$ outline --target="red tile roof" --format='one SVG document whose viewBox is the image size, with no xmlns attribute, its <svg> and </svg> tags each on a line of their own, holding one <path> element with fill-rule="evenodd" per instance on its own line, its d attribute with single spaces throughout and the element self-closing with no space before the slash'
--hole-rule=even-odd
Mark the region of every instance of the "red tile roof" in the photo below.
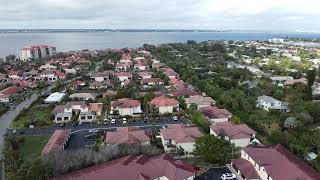
<svg viewBox="0 0 320 180">
<path fill-rule="evenodd" d="M 129 144 L 137 144 L 151 140 L 150 135 L 146 130 L 142 130 L 138 128 L 134 127 L 121 127 L 116 129 L 118 130 L 114 132 L 107 132 L 105 142 L 108 144 L 124 144 L 122 143 Z"/>
<path fill-rule="evenodd" d="M 233 160 L 232 161 L 232 165 L 240 171 L 243 176 L 247 179 L 261 179 L 254 167 L 250 162 L 242 158 L 237 159 Z"/>
<path fill-rule="evenodd" d="M 141 81 L 143 84 L 152 83 L 164 83 L 164 81 L 162 79 L 158 78 L 149 78 L 145 79 L 141 80 Z"/>
<path fill-rule="evenodd" d="M 141 105 L 140 101 L 138 100 L 131 99 L 127 98 L 122 98 L 124 99 L 118 99 L 118 101 L 111 101 L 111 106 L 114 107 L 127 108 L 131 108 L 136 107 Z"/>
<path fill-rule="evenodd" d="M 128 72 L 119 72 L 115 74 L 117 75 L 115 76 L 120 77 L 132 77 L 132 74 Z"/>
<path fill-rule="evenodd" d="M 279 144 L 278 145 L 269 147 L 249 147 L 243 148 L 243 151 L 247 153 L 258 165 L 263 166 L 268 174 L 272 179 L 287 180 L 300 179 L 313 180 L 320 179 L 320 173 L 313 169 L 300 159 Z"/>
<path fill-rule="evenodd" d="M 178 101 L 172 98 L 170 98 L 163 96 L 158 97 L 154 98 L 151 102 L 151 105 L 159 107 L 164 106 L 176 106 L 180 103 Z"/>
<path fill-rule="evenodd" d="M 51 152 L 56 151 L 63 150 L 65 144 L 68 140 L 70 136 L 71 131 L 70 129 L 66 129 L 64 130 L 55 130 L 55 131 L 52 135 L 47 143 L 43 149 L 41 154 L 44 155 L 49 154 Z"/>
<path fill-rule="evenodd" d="M 23 88 L 21 87 L 11 86 L 13 87 L 9 87 L 0 91 L 0 98 L 5 98 L 10 96 L 14 94 L 16 94 L 23 91 Z"/>
<path fill-rule="evenodd" d="M 199 95 L 199 93 L 194 90 L 187 88 L 182 88 L 184 89 L 180 89 L 171 93 L 174 97 L 186 96 L 190 96 Z"/>
<path fill-rule="evenodd" d="M 60 177 L 54 178 L 61 180 L 79 180 L 77 179 L 86 180 L 147 180 L 156 179 L 164 176 L 168 179 L 173 180 L 181 180 L 186 179 L 192 176 L 196 173 L 196 169 L 191 165 L 182 161 L 178 160 L 174 160 L 170 155 L 166 154 L 156 156 L 148 157 L 144 155 L 136 156 L 128 156 L 115 160 L 98 165 L 93 166 L 85 169 L 76 171 Z"/>
<path fill-rule="evenodd" d="M 210 128 L 219 136 L 227 136 L 231 138 L 229 139 L 238 139 L 247 138 L 251 138 L 253 134 L 257 133 L 245 124 L 234 124 L 231 122 L 218 122 L 213 124 L 212 124 Z"/>
<path fill-rule="evenodd" d="M 211 119 L 218 118 L 229 118 L 229 117 L 231 114 L 228 110 L 224 109 L 219 109 L 218 107 L 214 106 L 210 106 L 206 107 L 203 107 L 198 110 L 203 113 L 206 116 Z"/>
<path fill-rule="evenodd" d="M 171 125 L 166 129 L 162 129 L 161 128 L 160 133 L 165 140 L 171 139 L 175 140 L 176 143 L 190 143 L 195 142 L 197 138 L 201 137 L 204 135 L 202 131 L 197 127 L 188 127 L 180 125 Z"/>
<path fill-rule="evenodd" d="M 88 107 L 89 111 L 98 113 L 99 111 L 101 114 L 103 107 L 103 103 L 90 103 Z"/>
</svg>

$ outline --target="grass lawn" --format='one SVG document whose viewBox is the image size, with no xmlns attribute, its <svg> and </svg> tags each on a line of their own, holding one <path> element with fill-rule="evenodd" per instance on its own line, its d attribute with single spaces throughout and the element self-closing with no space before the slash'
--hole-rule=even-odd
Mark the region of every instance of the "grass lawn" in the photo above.
<svg viewBox="0 0 320 180">
<path fill-rule="evenodd" d="M 27 128 L 34 121 L 35 128 L 36 127 L 44 127 L 48 126 L 53 125 L 53 120 L 51 112 L 52 112 L 53 108 L 52 106 L 46 105 L 41 104 L 41 101 L 36 101 L 36 102 L 32 104 L 30 108 L 23 111 L 10 125 L 11 128 Z"/>
<path fill-rule="evenodd" d="M 21 137 L 25 140 L 19 145 L 19 152 L 20 156 L 22 159 L 32 157 L 36 157 L 40 155 L 43 148 L 49 140 L 50 136 L 23 136 Z"/>
</svg>

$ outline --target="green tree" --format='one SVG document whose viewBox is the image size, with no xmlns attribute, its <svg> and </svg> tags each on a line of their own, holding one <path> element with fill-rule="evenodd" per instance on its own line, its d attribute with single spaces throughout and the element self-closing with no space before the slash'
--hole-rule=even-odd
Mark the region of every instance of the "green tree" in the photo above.
<svg viewBox="0 0 320 180">
<path fill-rule="evenodd" d="M 230 161 L 231 156 L 231 152 L 232 150 L 230 144 L 226 141 L 221 138 L 217 138 L 211 135 L 206 135 L 202 137 L 201 137 L 196 140 L 194 154 L 200 156 L 201 159 L 206 162 L 216 164 L 224 164 Z"/>
<path fill-rule="evenodd" d="M 307 71 L 307 76 L 308 84 L 310 87 L 313 86 L 315 80 L 316 74 L 316 70 L 314 69 Z"/>
</svg>

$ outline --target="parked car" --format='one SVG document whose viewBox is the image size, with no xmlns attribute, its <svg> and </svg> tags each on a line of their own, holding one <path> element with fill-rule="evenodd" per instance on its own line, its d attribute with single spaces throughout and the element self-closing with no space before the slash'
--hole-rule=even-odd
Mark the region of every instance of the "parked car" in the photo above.
<svg viewBox="0 0 320 180">
<path fill-rule="evenodd" d="M 64 127 L 65 125 L 65 123 L 61 123 L 60 126 L 60 127 Z"/>
<path fill-rule="evenodd" d="M 74 122 L 73 124 L 72 122 L 72 126 L 77 126 L 78 124 L 78 122 Z"/>
<path fill-rule="evenodd" d="M 176 121 L 178 121 L 178 117 L 177 116 L 173 116 L 173 120 Z"/>
<path fill-rule="evenodd" d="M 108 123 L 107 119 L 106 121 L 105 119 L 103 122 L 104 125 L 107 125 Z"/>
<path fill-rule="evenodd" d="M 127 123 L 127 119 L 125 118 L 122 119 L 123 124 L 126 124 Z"/>
<path fill-rule="evenodd" d="M 159 122 L 159 118 L 157 116 L 155 119 L 156 122 Z"/>
<path fill-rule="evenodd" d="M 115 118 L 114 120 L 113 118 L 111 121 L 111 124 L 115 124 L 116 122 Z"/>
<path fill-rule="evenodd" d="M 96 133 L 100 131 L 97 129 L 91 129 L 90 128 L 89 133 Z"/>
<path fill-rule="evenodd" d="M 236 175 L 231 173 L 225 173 L 221 175 L 221 179 L 224 180 L 232 180 L 236 179 Z"/>
</svg>

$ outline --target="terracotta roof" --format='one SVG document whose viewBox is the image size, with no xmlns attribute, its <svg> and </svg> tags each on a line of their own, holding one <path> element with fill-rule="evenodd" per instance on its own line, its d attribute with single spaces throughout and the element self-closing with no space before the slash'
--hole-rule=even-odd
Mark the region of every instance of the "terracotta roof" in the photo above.
<svg viewBox="0 0 320 180">
<path fill-rule="evenodd" d="M 187 88 L 182 88 L 184 89 L 180 89 L 176 91 L 171 93 L 174 97 L 186 96 L 190 96 L 199 95 L 199 93 L 194 90 Z"/>
<path fill-rule="evenodd" d="M 206 116 L 211 119 L 218 118 L 229 118 L 229 117 L 231 114 L 228 110 L 224 109 L 219 109 L 218 107 L 214 106 L 210 106 L 206 107 L 203 107 L 198 110 L 203 113 Z"/>
<path fill-rule="evenodd" d="M 132 127 L 121 127 L 116 129 L 118 130 L 114 132 L 107 132 L 105 142 L 108 144 L 120 144 L 124 143 L 129 144 L 136 144 L 143 142 L 150 141 L 150 135 L 146 130 L 142 130 L 138 128 Z"/>
<path fill-rule="evenodd" d="M 165 106 L 176 106 L 180 103 L 178 101 L 172 98 L 170 98 L 163 96 L 158 97 L 154 98 L 151 102 L 151 105 L 158 106 L 156 107 Z"/>
<path fill-rule="evenodd" d="M 41 154 L 44 155 L 49 154 L 51 152 L 56 151 L 63 150 L 65 144 L 70 136 L 71 131 L 70 129 L 67 129 L 63 130 L 55 130 L 55 131 L 52 135 L 47 143 L 43 149 Z"/>
<path fill-rule="evenodd" d="M 207 105 L 211 106 L 211 105 L 216 103 L 216 101 L 210 97 L 206 97 L 199 95 L 193 95 L 195 96 L 190 96 L 190 97 L 185 99 L 186 103 L 190 104 L 203 105 Z"/>
<path fill-rule="evenodd" d="M 164 82 L 162 79 L 158 78 L 147 78 L 140 81 L 144 84 L 149 83 L 153 83 L 151 82 L 155 83 L 159 83 Z"/>
<path fill-rule="evenodd" d="M 117 75 L 115 76 L 120 77 L 132 77 L 132 74 L 128 72 L 119 72 L 115 74 Z"/>
<path fill-rule="evenodd" d="M 102 112 L 103 107 L 103 103 L 90 103 L 88 107 L 89 111 L 94 112 Z"/>
<path fill-rule="evenodd" d="M 0 91 L 0 98 L 5 98 L 10 96 L 14 94 L 16 94 L 23 91 L 23 88 L 21 87 L 11 86 L 13 87 L 9 87 Z"/>
<path fill-rule="evenodd" d="M 232 165 L 236 167 L 246 179 L 261 179 L 254 167 L 253 164 L 252 164 L 248 161 L 242 158 L 240 158 L 238 159 L 232 160 Z"/>
<path fill-rule="evenodd" d="M 141 105 L 140 101 L 138 100 L 131 99 L 127 98 L 122 98 L 124 99 L 119 99 L 116 101 L 111 101 L 111 106 L 114 107 L 127 108 L 131 108 L 136 107 Z"/>
<path fill-rule="evenodd" d="M 171 125 L 166 129 L 162 129 L 161 128 L 160 133 L 165 140 L 170 139 L 176 140 L 174 141 L 177 143 L 186 143 L 195 142 L 197 138 L 202 137 L 203 135 L 202 131 L 197 127 L 187 127 L 179 125 Z"/>
<path fill-rule="evenodd" d="M 313 180 L 320 179 L 320 173 L 313 169 L 300 159 L 279 144 L 278 145 L 269 147 L 249 147 L 243 148 L 243 151 L 247 153 L 258 165 L 263 166 L 268 174 L 273 179 L 289 180 L 296 179 L 300 179 Z"/>
<path fill-rule="evenodd" d="M 253 134 L 257 133 L 245 124 L 234 124 L 231 122 L 218 122 L 213 124 L 209 127 L 219 136 L 227 136 L 231 138 L 229 139 L 238 139 L 247 138 L 251 138 Z"/>
<path fill-rule="evenodd" d="M 161 177 L 165 177 L 171 180 L 181 180 L 186 179 L 192 176 L 196 173 L 196 169 L 191 165 L 182 161 L 178 160 L 174 160 L 170 155 L 166 154 L 156 156 L 148 157 L 144 155 L 136 156 L 128 156 L 115 160 L 98 165 L 93 166 L 85 169 L 76 171 L 60 177 L 54 178 L 61 180 L 79 180 L 77 179 L 86 180 L 146 180 L 157 179 Z"/>
</svg>

